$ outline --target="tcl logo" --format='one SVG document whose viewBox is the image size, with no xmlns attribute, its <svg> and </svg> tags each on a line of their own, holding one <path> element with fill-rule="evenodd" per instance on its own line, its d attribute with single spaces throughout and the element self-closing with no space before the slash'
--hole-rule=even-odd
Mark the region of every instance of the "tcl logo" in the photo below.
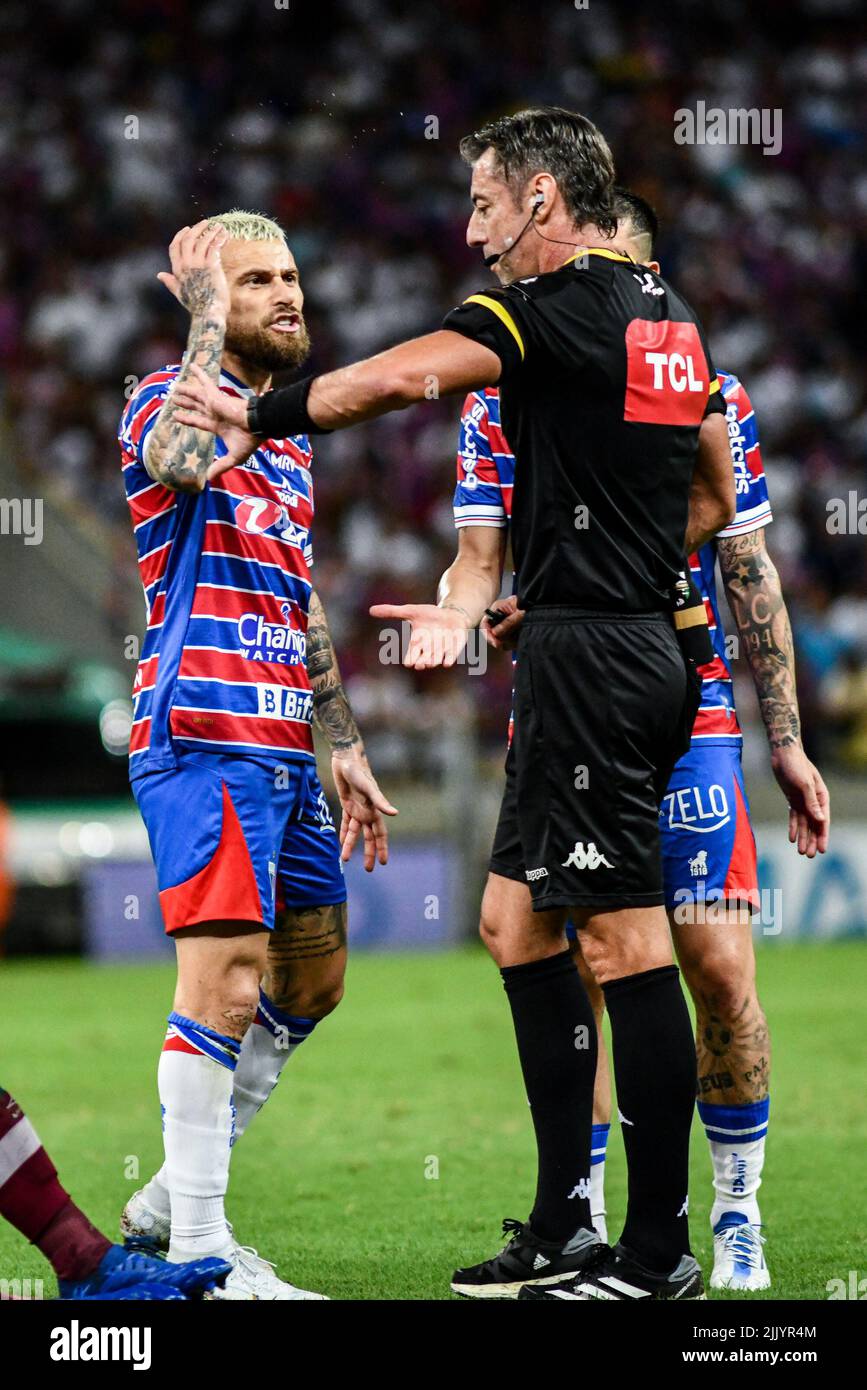
<svg viewBox="0 0 867 1390">
<path fill-rule="evenodd" d="M 667 371 L 668 382 L 675 391 L 689 390 L 699 392 L 706 390 L 701 381 L 695 377 L 693 357 L 689 355 L 685 357 L 679 353 L 674 353 L 669 356 L 660 352 L 645 352 L 645 359 L 653 369 L 653 386 L 655 390 L 663 390 L 665 386 L 664 375 Z"/>
<path fill-rule="evenodd" d="M 692 323 L 635 319 L 627 327 L 625 338 L 627 357 L 627 380 L 624 414 L 625 421 L 670 425 L 697 426 L 703 417 L 710 384 L 708 367 L 696 325 Z"/>
</svg>

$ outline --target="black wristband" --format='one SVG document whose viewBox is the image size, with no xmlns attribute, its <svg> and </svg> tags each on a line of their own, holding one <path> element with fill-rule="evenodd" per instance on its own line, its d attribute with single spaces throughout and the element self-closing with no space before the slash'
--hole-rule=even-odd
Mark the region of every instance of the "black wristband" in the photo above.
<svg viewBox="0 0 867 1390">
<path fill-rule="evenodd" d="M 295 383 L 261 395 L 249 397 L 247 411 L 247 425 L 250 432 L 264 438 L 281 439 L 303 434 L 318 435 L 333 432 L 316 424 L 310 417 L 307 410 L 307 399 L 315 377 L 310 376 Z"/>
</svg>

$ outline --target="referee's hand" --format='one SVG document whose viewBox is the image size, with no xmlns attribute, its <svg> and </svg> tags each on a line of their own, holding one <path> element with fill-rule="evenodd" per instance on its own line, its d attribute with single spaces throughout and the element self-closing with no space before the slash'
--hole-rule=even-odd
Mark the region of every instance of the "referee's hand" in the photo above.
<svg viewBox="0 0 867 1390">
<path fill-rule="evenodd" d="M 517 596 L 511 594 L 508 598 L 497 600 L 492 611 L 499 611 L 506 615 L 500 623 L 492 624 L 487 615 L 481 626 L 486 640 L 492 647 L 502 650 L 513 650 L 517 645 L 519 631 L 525 615 L 525 610 L 519 609 Z"/>
</svg>

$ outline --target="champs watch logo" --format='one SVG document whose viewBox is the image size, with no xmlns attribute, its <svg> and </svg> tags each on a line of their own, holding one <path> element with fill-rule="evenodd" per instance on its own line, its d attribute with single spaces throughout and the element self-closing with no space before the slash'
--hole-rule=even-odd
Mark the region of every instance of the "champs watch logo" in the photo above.
<svg viewBox="0 0 867 1390">
<path fill-rule="evenodd" d="M 238 619 L 238 636 L 241 655 L 250 660 L 291 665 L 304 663 L 306 655 L 306 634 L 290 627 L 291 605 L 284 602 L 281 606 L 281 613 L 285 621 L 281 623 L 271 623 L 265 620 L 261 613 L 245 613 Z"/>
</svg>

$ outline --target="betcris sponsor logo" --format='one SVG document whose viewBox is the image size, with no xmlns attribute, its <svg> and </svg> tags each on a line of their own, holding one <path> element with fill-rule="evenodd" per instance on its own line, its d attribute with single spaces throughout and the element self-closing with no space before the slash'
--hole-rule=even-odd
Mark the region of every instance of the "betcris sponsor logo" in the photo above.
<svg viewBox="0 0 867 1390">
<path fill-rule="evenodd" d="M 312 692 L 296 690 L 282 686 L 257 684 L 258 714 L 261 717 L 283 719 L 306 723 L 310 722 L 312 711 Z"/>
<path fill-rule="evenodd" d="M 736 487 L 736 492 L 741 495 L 749 490 L 750 480 L 746 457 L 746 441 L 738 417 L 738 407 L 735 402 L 731 402 L 727 405 L 726 416 L 730 448 L 735 473 Z"/>
<path fill-rule="evenodd" d="M 306 635 L 289 625 L 291 606 L 284 602 L 281 606 L 281 613 L 285 621 L 281 623 L 268 623 L 260 613 L 245 613 L 238 619 L 238 637 L 241 654 L 248 659 L 290 665 L 302 664 L 306 657 Z"/>
</svg>

